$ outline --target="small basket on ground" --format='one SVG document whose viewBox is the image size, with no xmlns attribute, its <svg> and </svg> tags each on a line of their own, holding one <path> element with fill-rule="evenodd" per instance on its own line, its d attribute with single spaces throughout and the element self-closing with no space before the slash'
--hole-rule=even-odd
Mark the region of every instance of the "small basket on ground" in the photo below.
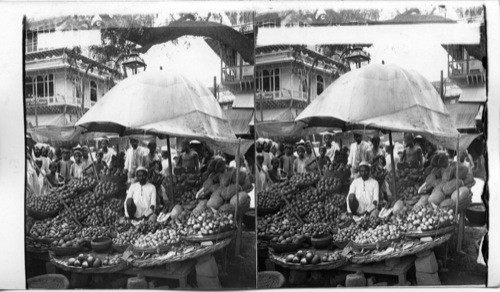
<svg viewBox="0 0 500 292">
<path fill-rule="evenodd" d="M 350 241 L 348 240 L 344 241 L 333 241 L 333 245 L 337 247 L 338 248 L 342 249 L 345 248 Z"/>
<path fill-rule="evenodd" d="M 48 212 L 44 212 L 32 209 L 27 207 L 27 211 L 29 216 L 35 219 L 40 220 L 56 217 L 58 215 L 61 208 L 59 207 L 53 210 Z"/>
<path fill-rule="evenodd" d="M 260 289 L 272 289 L 279 288 L 283 287 L 286 281 L 285 282 L 285 278 L 280 272 L 274 271 L 261 271 L 263 272 L 258 272 L 258 284 L 257 288 Z"/>
<path fill-rule="evenodd" d="M 96 238 L 91 241 L 91 246 L 94 251 L 99 253 L 100 252 L 104 252 L 109 250 L 112 245 L 112 241 L 111 238 L 107 237 L 102 237 L 100 238 Z"/>
<path fill-rule="evenodd" d="M 299 243 L 280 243 L 270 244 L 270 250 L 271 248 L 274 253 L 284 253 L 293 252 L 301 248 L 302 244 L 302 242 L 297 242 Z"/>
<path fill-rule="evenodd" d="M 72 255 L 77 254 L 83 249 L 83 245 L 79 245 L 75 247 L 50 247 L 49 250 L 50 250 L 57 256 L 68 256 Z"/>
<path fill-rule="evenodd" d="M 47 275 L 42 275 L 34 277 L 27 279 L 27 288 L 30 289 L 44 290 L 61 289 L 69 289 L 69 281 L 64 275 L 58 274 L 45 274 Z"/>
<path fill-rule="evenodd" d="M 279 204 L 273 207 L 265 208 L 267 207 L 257 207 L 257 215 L 261 217 L 266 215 L 273 214 L 277 213 L 281 208 L 283 205 L 284 204 Z"/>
</svg>

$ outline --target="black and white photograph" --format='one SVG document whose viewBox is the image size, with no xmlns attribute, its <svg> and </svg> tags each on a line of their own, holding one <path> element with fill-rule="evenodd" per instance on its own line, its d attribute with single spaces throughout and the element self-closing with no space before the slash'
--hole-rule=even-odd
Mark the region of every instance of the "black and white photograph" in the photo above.
<svg viewBox="0 0 500 292">
<path fill-rule="evenodd" d="M 255 87 L 256 170 L 258 258 L 258 288 L 430 286 L 486 285 L 488 265 L 488 212 L 489 204 L 486 139 L 487 67 L 485 12 L 484 6 L 430 4 L 424 5 L 371 8 L 341 9 L 331 4 L 331 8 L 261 11 L 256 14 Z M 368 39 L 361 33 L 350 42 L 324 43 L 328 39 L 342 36 L 315 35 L 316 44 L 301 42 L 301 29 L 322 29 L 326 27 L 345 28 L 355 33 L 365 30 L 378 34 Z M 439 31 L 462 26 L 476 26 L 476 42 L 433 38 Z M 410 35 L 426 25 L 429 36 Z M 397 30 L 408 32 L 409 37 L 388 34 Z"/>
<path fill-rule="evenodd" d="M 25 38 L 24 65 L 24 89 L 26 124 L 26 216 L 25 262 L 27 289 L 248 289 L 256 287 L 254 192 L 254 144 L 252 123 L 254 87 L 253 82 L 253 11 L 215 11 L 206 13 L 183 13 L 66 15 L 35 18 L 26 15 L 23 34 Z"/>
</svg>

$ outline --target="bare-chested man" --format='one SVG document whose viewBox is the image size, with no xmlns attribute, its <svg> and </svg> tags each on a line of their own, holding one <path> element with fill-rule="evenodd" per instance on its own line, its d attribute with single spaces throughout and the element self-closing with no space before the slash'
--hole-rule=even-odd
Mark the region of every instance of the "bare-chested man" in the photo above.
<svg viewBox="0 0 500 292">
<path fill-rule="evenodd" d="M 415 145 L 414 142 L 414 138 L 413 134 L 407 132 L 404 136 L 404 141 L 406 145 L 401 162 L 406 162 L 411 167 L 418 167 L 418 168 L 422 167 L 423 161 L 423 157 L 421 148 Z"/>
</svg>

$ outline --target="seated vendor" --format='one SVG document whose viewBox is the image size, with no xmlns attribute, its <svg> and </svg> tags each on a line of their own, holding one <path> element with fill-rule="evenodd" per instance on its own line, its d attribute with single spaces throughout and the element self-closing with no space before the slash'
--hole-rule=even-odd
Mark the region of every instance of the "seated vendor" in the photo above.
<svg viewBox="0 0 500 292">
<path fill-rule="evenodd" d="M 362 162 L 359 166 L 359 171 L 360 177 L 353 180 L 353 182 L 351 183 L 348 195 L 346 199 L 347 205 L 347 211 L 355 215 L 363 215 L 366 213 L 370 213 L 373 211 L 377 210 L 377 207 L 379 199 L 379 187 L 378 182 L 374 179 L 370 177 L 370 165 L 366 162 Z"/>
<path fill-rule="evenodd" d="M 128 218 L 139 220 L 145 218 L 149 218 L 149 220 L 155 222 L 156 220 L 156 214 L 154 213 L 156 206 L 156 187 L 147 181 L 148 177 L 148 170 L 144 167 L 141 166 L 136 169 L 135 175 L 138 182 L 132 184 L 127 192 L 127 196 L 124 203 L 125 215 Z"/>
</svg>

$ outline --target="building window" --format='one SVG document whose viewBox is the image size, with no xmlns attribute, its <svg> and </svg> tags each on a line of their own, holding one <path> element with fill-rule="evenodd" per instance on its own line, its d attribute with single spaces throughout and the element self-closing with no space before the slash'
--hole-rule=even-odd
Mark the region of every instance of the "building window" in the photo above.
<svg viewBox="0 0 500 292">
<path fill-rule="evenodd" d="M 45 96 L 50 97 L 54 96 L 54 78 L 53 74 L 48 74 L 50 75 L 45 76 Z"/>
<path fill-rule="evenodd" d="M 317 96 L 318 96 L 323 92 L 324 88 L 324 80 L 322 76 L 318 75 L 317 74 L 316 82 L 317 92 Z"/>
<path fill-rule="evenodd" d="M 34 83 L 32 77 L 25 77 L 25 98 L 33 98 L 34 94 Z"/>
<path fill-rule="evenodd" d="M 39 97 L 44 97 L 45 90 L 44 77 L 42 76 L 37 76 L 36 79 L 36 96 Z"/>
<path fill-rule="evenodd" d="M 92 101 L 96 102 L 97 100 L 97 86 L 96 82 L 92 81 L 90 81 L 90 97 L 91 101 Z"/>
<path fill-rule="evenodd" d="M 34 52 L 37 51 L 37 39 L 38 33 L 35 31 L 27 31 L 26 34 L 26 53 Z"/>
<path fill-rule="evenodd" d="M 257 71 L 256 74 L 256 87 L 258 91 L 265 92 L 279 92 L 280 90 L 280 70 L 278 69 L 274 69 L 272 70 L 267 70 Z"/>
</svg>

